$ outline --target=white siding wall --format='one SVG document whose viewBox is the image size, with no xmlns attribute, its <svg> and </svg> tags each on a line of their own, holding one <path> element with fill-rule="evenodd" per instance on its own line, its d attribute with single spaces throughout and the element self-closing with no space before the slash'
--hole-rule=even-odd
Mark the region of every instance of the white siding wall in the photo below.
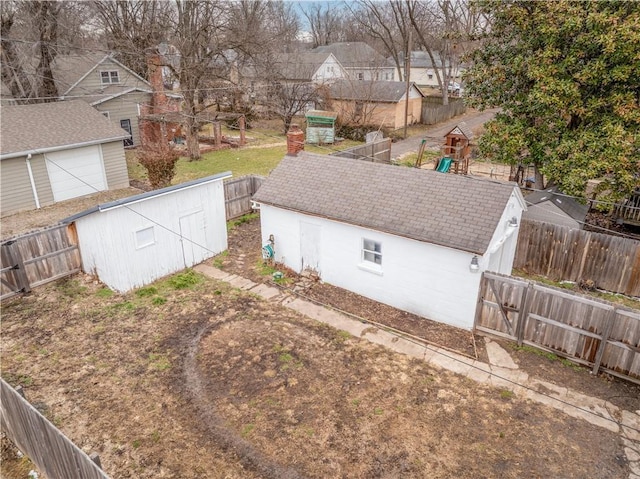
<svg viewBox="0 0 640 479">
<path fill-rule="evenodd" d="M 221 180 L 176 191 L 102 212 L 93 213 L 76 221 L 84 272 L 95 274 L 112 289 L 123 292 L 148 284 L 159 278 L 183 269 L 221 252 L 227 248 L 227 238 L 223 184 Z M 154 244 L 143 247 L 136 247 L 136 231 L 153 227 Z M 185 241 L 187 252 L 183 252 L 183 245 L 178 235 L 170 232 L 180 233 L 189 223 L 198 244 L 207 247 L 203 249 Z M 184 219 L 191 214 L 190 219 Z"/>
<path fill-rule="evenodd" d="M 322 242 L 319 248 L 319 273 L 324 281 L 398 308 L 438 321 L 466 329 L 472 329 L 481 273 L 469 271 L 472 254 L 374 231 L 321 218 L 306 215 L 265 205 L 261 205 L 262 240 L 265 244 L 270 234 L 274 235 L 276 260 L 299 272 L 301 267 L 300 223 L 320 225 Z M 363 238 L 381 242 L 382 246 L 382 260 L 381 273 L 364 268 L 361 253 Z"/>
</svg>

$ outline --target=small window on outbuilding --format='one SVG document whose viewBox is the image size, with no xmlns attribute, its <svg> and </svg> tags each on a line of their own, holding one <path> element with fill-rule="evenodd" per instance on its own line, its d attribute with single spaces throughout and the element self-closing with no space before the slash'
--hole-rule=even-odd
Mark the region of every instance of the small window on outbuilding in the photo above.
<svg viewBox="0 0 640 479">
<path fill-rule="evenodd" d="M 362 253 L 362 260 L 368 262 L 373 263 L 377 265 L 381 265 L 382 261 L 381 243 L 379 242 L 363 238 Z"/>
<path fill-rule="evenodd" d="M 155 244 L 155 239 L 154 226 L 149 227 L 145 228 L 135 231 L 135 241 L 136 249 L 140 249 Z"/>
</svg>

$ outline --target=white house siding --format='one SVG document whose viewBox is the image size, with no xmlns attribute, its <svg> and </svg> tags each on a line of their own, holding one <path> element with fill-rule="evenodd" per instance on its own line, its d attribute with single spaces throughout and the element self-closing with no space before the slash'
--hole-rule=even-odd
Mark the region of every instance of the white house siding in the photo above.
<svg viewBox="0 0 640 479">
<path fill-rule="evenodd" d="M 312 80 L 315 83 L 323 83 L 332 81 L 337 79 L 341 79 L 346 77 L 345 71 L 337 60 L 331 55 L 318 69 L 313 75 Z"/>
<path fill-rule="evenodd" d="M 444 323 L 466 329 L 472 329 L 480 278 L 480 272 L 471 273 L 469 267 L 473 254 L 408 239 L 359 227 L 299 213 L 263 204 L 261 208 L 261 223 L 263 244 L 272 233 L 275 240 L 275 259 L 296 271 L 301 271 L 301 227 L 308 231 L 311 224 L 317 227 L 313 236 L 322 238 L 318 250 L 318 269 L 322 279 L 327 282 L 389 305 Z M 381 272 L 371 268 L 362 260 L 362 238 L 380 242 L 382 246 L 382 259 Z"/>
<path fill-rule="evenodd" d="M 227 249 L 227 239 L 223 184 L 220 180 L 148 198 L 102 212 L 96 212 L 76 220 L 76 224 L 84 272 L 95 274 L 112 289 L 123 292 L 151 283 L 157 279 L 194 265 Z M 148 228 L 152 229 L 153 244 L 136 246 L 136 241 L 144 243 L 151 237 Z M 184 235 L 195 235 L 190 237 L 196 244 L 179 238 L 181 227 Z"/>
<path fill-rule="evenodd" d="M 108 185 L 108 189 L 114 189 L 125 188 L 129 186 L 129 180 L 127 167 L 123 145 L 122 141 L 118 141 L 102 144 L 102 156 Z"/>
<path fill-rule="evenodd" d="M 151 103 L 151 94 L 136 91 L 122 95 L 94 106 L 97 110 L 104 113 L 108 111 L 109 119 L 119 127 L 121 120 L 131 120 L 132 136 L 134 146 L 140 145 L 139 122 L 139 110 L 138 105 L 147 105 Z M 147 85 L 145 88 L 149 88 Z"/>
<path fill-rule="evenodd" d="M 517 244 L 517 237 L 523 211 L 525 207 L 522 196 L 514 189 L 493 235 L 486 253 L 479 260 L 480 269 L 510 275 L 512 272 Z M 518 226 L 514 228 L 508 225 L 509 220 L 514 217 L 516 218 Z"/>
</svg>

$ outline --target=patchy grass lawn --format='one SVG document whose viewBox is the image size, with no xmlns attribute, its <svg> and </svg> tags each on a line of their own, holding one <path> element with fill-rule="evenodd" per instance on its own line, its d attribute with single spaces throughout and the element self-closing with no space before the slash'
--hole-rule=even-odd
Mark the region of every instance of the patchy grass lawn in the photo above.
<svg viewBox="0 0 640 479">
<path fill-rule="evenodd" d="M 479 385 L 465 378 L 432 369 L 428 364 L 395 353 L 303 317 L 297 313 L 188 270 L 125 295 L 112 293 L 90 276 L 80 275 L 43 287 L 3 305 L 1 356 L 3 378 L 13 385 L 23 384 L 28 400 L 37 404 L 56 425 L 84 450 L 99 453 L 105 470 L 111 477 L 162 478 L 280 478 L 284 477 L 415 478 L 433 477 L 478 478 L 564 477 L 627 478 L 628 467 L 615 459 L 624 455 L 618 435 L 503 391 Z M 2 477 L 10 478 L 2 460 Z"/>
<path fill-rule="evenodd" d="M 171 184 L 175 184 L 227 171 L 231 171 L 235 177 L 251 174 L 266 176 L 273 170 L 286 154 L 286 137 L 282 135 L 274 135 L 262 132 L 250 132 L 256 139 L 251 141 L 248 147 L 207 152 L 203 154 L 201 160 L 193 161 L 181 156 L 176 166 L 176 173 Z M 129 176 L 131 180 L 146 181 L 147 175 L 146 170 L 137 162 L 135 150 L 126 151 L 126 156 Z M 362 143 L 349 140 L 342 140 L 339 144 L 331 145 L 305 145 L 305 150 L 315 153 L 328 154 L 362 144 Z M 273 146 L 255 147 L 261 145 L 271 145 Z M 274 147 L 274 143 L 282 143 Z"/>
</svg>

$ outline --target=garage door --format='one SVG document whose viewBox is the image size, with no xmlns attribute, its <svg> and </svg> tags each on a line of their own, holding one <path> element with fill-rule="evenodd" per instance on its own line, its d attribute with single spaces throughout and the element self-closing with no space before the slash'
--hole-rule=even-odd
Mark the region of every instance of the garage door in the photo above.
<svg viewBox="0 0 640 479">
<path fill-rule="evenodd" d="M 56 202 L 93 193 L 107 189 L 104 171 L 98 144 L 93 146 L 48 153 L 46 155 L 46 163 L 54 198 Z"/>
</svg>

